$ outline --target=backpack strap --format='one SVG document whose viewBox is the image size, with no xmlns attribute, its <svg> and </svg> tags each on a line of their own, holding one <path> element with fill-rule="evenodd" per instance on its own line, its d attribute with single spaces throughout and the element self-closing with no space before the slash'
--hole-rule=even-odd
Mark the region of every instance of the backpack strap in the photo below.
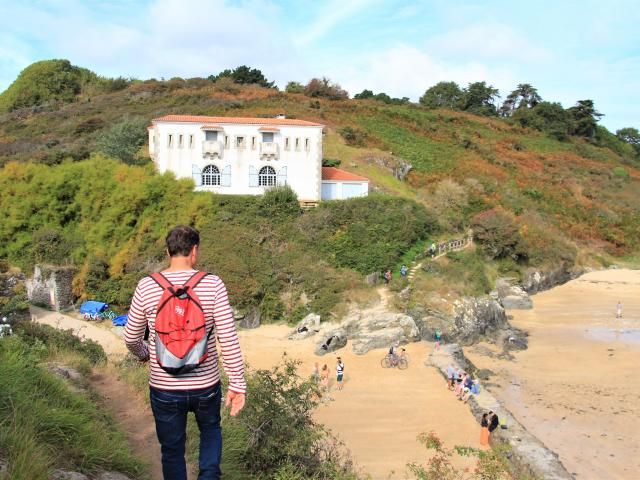
<svg viewBox="0 0 640 480">
<path fill-rule="evenodd" d="M 170 290 L 168 289 L 174 285 L 160 272 L 156 272 L 149 275 L 149 277 L 155 281 L 163 290 Z"/>
<path fill-rule="evenodd" d="M 207 276 L 211 275 L 210 273 L 203 271 L 196 271 L 198 272 L 194 273 L 184 285 L 183 288 L 187 289 L 187 287 L 191 290 L 192 290 Z"/>
</svg>

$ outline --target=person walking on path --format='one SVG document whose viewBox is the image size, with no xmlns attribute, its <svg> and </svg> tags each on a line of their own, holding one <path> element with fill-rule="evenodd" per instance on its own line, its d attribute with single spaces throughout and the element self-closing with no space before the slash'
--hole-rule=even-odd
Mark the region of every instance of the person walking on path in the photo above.
<svg viewBox="0 0 640 480">
<path fill-rule="evenodd" d="M 480 445 L 485 446 L 487 446 L 489 442 L 489 432 L 488 428 L 489 426 L 488 417 L 488 413 L 484 413 L 482 416 L 481 422 Z"/>
<path fill-rule="evenodd" d="M 386 270 L 384 274 L 384 280 L 385 284 L 389 284 L 392 278 L 392 274 L 390 270 Z"/>
<path fill-rule="evenodd" d="M 342 391 L 343 387 L 344 364 L 343 361 L 342 363 L 341 357 L 338 357 L 337 360 L 336 370 L 337 374 L 337 389 Z"/>
<path fill-rule="evenodd" d="M 185 443 L 188 412 L 193 411 L 200 431 L 199 480 L 217 480 L 221 477 L 220 464 L 222 445 L 220 414 L 222 396 L 216 339 L 220 344 L 223 367 L 229 382 L 225 405 L 230 408 L 230 416 L 236 416 L 244 407 L 246 387 L 243 359 L 225 285 L 219 277 L 196 269 L 200 240 L 199 232 L 190 226 L 177 226 L 166 236 L 166 246 L 170 264 L 166 270 L 146 277 L 139 281 L 132 300 L 124 333 L 124 337 L 127 347 L 139 360 L 150 364 L 150 402 L 155 421 L 157 436 L 161 446 L 163 476 L 165 480 L 186 480 Z M 143 341 L 147 327 L 149 331 L 149 345 Z M 190 331 L 188 324 L 195 326 Z"/>
<path fill-rule="evenodd" d="M 402 277 L 406 277 L 408 271 L 408 267 L 404 264 L 401 266 L 400 273 Z"/>
<path fill-rule="evenodd" d="M 622 318 L 622 304 L 619 300 L 617 303 L 616 310 L 616 318 Z"/>
</svg>

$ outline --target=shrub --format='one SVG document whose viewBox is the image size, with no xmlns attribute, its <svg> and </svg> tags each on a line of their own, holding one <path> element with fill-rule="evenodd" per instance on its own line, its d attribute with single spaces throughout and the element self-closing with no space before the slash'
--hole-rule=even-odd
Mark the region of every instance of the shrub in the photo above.
<svg viewBox="0 0 640 480">
<path fill-rule="evenodd" d="M 289 81 L 291 82 L 288 82 L 285 88 L 285 92 L 288 93 L 297 93 L 301 94 L 304 93 L 305 87 L 301 84 L 297 82 L 293 81 Z"/>
<path fill-rule="evenodd" d="M 358 147 L 363 146 L 367 137 L 367 134 L 361 130 L 349 126 L 338 129 L 338 133 L 343 137 L 347 145 Z"/>
<path fill-rule="evenodd" d="M 625 179 L 629 177 L 629 173 L 628 172 L 625 168 L 617 166 L 619 167 L 613 167 L 612 172 L 613 176 L 619 178 L 623 178 Z"/>
<path fill-rule="evenodd" d="M 323 158 L 322 165 L 324 167 L 336 167 L 340 166 L 341 162 L 341 160 L 329 158 Z"/>
<path fill-rule="evenodd" d="M 336 83 L 332 83 L 329 79 L 323 77 L 322 79 L 314 78 L 305 86 L 304 91 L 305 95 L 313 98 L 318 97 L 322 97 L 337 100 L 348 98 L 348 93 L 342 89 L 340 85 Z"/>
<path fill-rule="evenodd" d="M 352 463 L 344 447 L 313 419 L 313 414 L 319 404 L 321 394 L 318 383 L 311 379 L 301 379 L 297 370 L 301 362 L 283 358 L 282 364 L 270 370 L 257 370 L 248 377 L 248 388 L 251 393 L 245 407 L 238 420 L 247 432 L 246 446 L 241 458 L 245 468 L 254 474 L 253 478 L 264 479 L 278 478 L 283 479 L 355 479 Z"/>
<path fill-rule="evenodd" d="M 137 120 L 133 120 L 125 119 L 102 134 L 98 139 L 96 147 L 98 151 L 109 157 L 118 159 L 128 164 L 134 164 L 139 162 L 139 152 L 141 148 L 145 143 L 147 137 L 146 126 L 147 122 L 141 119 Z"/>
<path fill-rule="evenodd" d="M 472 227 L 474 232 L 474 236 L 479 242 L 486 254 L 495 259 L 507 257 L 512 257 L 517 258 L 520 254 L 520 236 L 518 232 L 518 228 L 513 218 L 507 213 L 501 209 L 497 208 L 482 212 L 473 217 L 472 222 Z"/>
</svg>

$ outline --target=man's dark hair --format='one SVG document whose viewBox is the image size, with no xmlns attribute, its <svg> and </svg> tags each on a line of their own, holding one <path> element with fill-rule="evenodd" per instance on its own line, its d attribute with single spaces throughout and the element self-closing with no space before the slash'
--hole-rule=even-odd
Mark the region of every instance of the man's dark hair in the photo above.
<svg viewBox="0 0 640 480">
<path fill-rule="evenodd" d="M 188 256 L 195 245 L 199 245 L 200 239 L 198 230 L 190 226 L 185 225 L 181 225 L 172 229 L 166 237 L 166 244 L 168 252 L 171 257 L 178 256 Z"/>
</svg>

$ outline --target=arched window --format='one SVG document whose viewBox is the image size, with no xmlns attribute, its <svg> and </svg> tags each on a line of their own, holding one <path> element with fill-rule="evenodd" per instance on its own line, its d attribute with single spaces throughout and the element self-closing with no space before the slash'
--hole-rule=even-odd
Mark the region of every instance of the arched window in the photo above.
<svg viewBox="0 0 640 480">
<path fill-rule="evenodd" d="M 213 165 L 209 165 L 204 167 L 202 171 L 202 186 L 220 186 L 221 182 L 220 173 L 219 169 Z"/>
<path fill-rule="evenodd" d="M 258 186 L 276 186 L 276 174 L 275 169 L 269 166 L 265 166 L 260 169 L 258 177 Z"/>
</svg>

